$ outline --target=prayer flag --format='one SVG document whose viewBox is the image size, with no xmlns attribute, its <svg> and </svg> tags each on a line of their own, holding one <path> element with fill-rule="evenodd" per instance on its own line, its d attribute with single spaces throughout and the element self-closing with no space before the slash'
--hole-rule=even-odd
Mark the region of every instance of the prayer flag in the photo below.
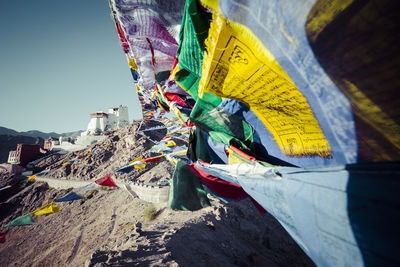
<svg viewBox="0 0 400 267">
<path fill-rule="evenodd" d="M 46 215 L 55 213 L 60 211 L 62 210 L 58 207 L 56 205 L 54 202 L 52 202 L 38 209 L 33 212 L 31 212 L 31 215 L 36 215 L 34 216 L 42 215 Z"/>
<path fill-rule="evenodd" d="M 95 181 L 95 183 L 102 186 L 117 187 L 118 187 L 115 183 L 111 177 L 111 174 L 109 174 Z"/>
</svg>

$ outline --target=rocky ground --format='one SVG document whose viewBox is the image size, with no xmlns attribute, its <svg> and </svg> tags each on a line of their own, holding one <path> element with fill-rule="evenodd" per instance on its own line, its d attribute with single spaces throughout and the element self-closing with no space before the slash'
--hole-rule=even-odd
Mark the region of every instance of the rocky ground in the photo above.
<svg viewBox="0 0 400 267">
<path fill-rule="evenodd" d="M 109 189 L 104 187 L 100 190 L 84 192 L 85 200 L 56 203 L 63 211 L 46 216 L 34 216 L 35 224 L 26 226 L 9 227 L 5 243 L 0 244 L 0 266 L 191 266 L 313 266 L 312 261 L 306 256 L 274 218 L 267 214 L 261 217 L 249 200 L 224 204 L 210 196 L 212 206 L 198 211 L 174 211 L 167 208 L 166 203 L 154 204 L 135 198 L 123 189 Z M 146 132 L 147 137 L 134 134 L 140 124 L 136 123 L 118 132 L 110 133 L 108 139 L 79 153 L 84 153 L 128 134 L 132 134 L 131 141 L 121 141 L 104 154 L 93 155 L 72 164 L 50 172 L 49 176 L 56 178 L 80 178 L 86 180 L 102 176 L 123 165 L 140 155 L 144 157 L 153 156 L 146 151 L 154 144 L 148 139 L 159 140 L 166 134 L 162 132 Z M 45 182 L 22 183 L 17 187 L 0 191 L 0 223 L 4 225 L 19 216 L 32 211 L 68 193 L 69 190 L 58 190 L 50 187 Z M 152 181 L 171 177 L 174 168 L 172 163 L 165 160 L 148 165 L 144 170 L 135 170 L 131 173 L 119 175 L 116 179 Z M 53 167 L 80 154 L 75 152 L 67 155 L 58 162 L 53 162 Z M 5 174 L 0 181 L 0 186 L 22 177 L 9 177 Z M 79 188 L 71 189 L 77 192 Z"/>
<path fill-rule="evenodd" d="M 156 121 L 149 121 L 141 126 L 140 122 L 136 122 L 131 125 L 120 130 L 108 133 L 108 137 L 103 141 L 91 146 L 84 150 L 70 153 L 53 163 L 52 166 L 55 166 L 101 147 L 106 147 L 98 152 L 88 157 L 75 161 L 74 164 L 63 166 L 50 172 L 47 176 L 57 178 L 76 179 L 89 180 L 95 178 L 100 178 L 127 164 L 134 159 L 140 156 L 144 158 L 160 155 L 157 153 L 147 151 L 154 145 L 153 141 L 160 141 L 166 134 L 167 130 L 147 131 L 142 135 L 136 134 L 140 126 L 141 130 L 163 125 Z M 164 178 L 170 178 L 170 174 L 174 169 L 174 165 L 164 158 L 160 161 L 155 163 L 149 162 L 146 168 L 142 169 L 135 169 L 128 174 L 118 173 L 112 174 L 116 179 L 152 183 Z M 115 145 L 107 147 L 106 146 L 116 140 L 121 140 Z M 183 145 L 183 142 L 176 141 L 178 145 Z M 127 137 L 122 140 L 126 135 Z"/>
</svg>

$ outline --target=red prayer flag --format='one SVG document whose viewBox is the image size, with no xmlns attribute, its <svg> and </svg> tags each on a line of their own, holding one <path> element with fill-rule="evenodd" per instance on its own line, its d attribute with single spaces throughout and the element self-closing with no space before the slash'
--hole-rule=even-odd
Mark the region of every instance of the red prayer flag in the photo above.
<svg viewBox="0 0 400 267">
<path fill-rule="evenodd" d="M 5 232 L 0 232 L 0 243 L 5 243 L 6 241 L 6 237 L 7 231 L 3 231 Z"/>
<path fill-rule="evenodd" d="M 225 198 L 229 198 L 239 200 L 249 197 L 261 215 L 264 215 L 266 212 L 264 208 L 256 201 L 249 195 L 244 191 L 242 187 L 236 184 L 223 180 L 212 175 L 204 171 L 199 169 L 195 164 L 186 164 L 192 173 L 198 177 L 207 187 L 218 195 Z"/>
<path fill-rule="evenodd" d="M 178 60 L 175 56 L 172 68 L 172 70 L 175 68 L 178 63 Z"/>
<path fill-rule="evenodd" d="M 155 162 L 161 160 L 162 157 L 164 157 L 164 155 L 159 155 L 161 156 L 156 156 L 148 158 L 143 160 L 145 162 Z"/>
<path fill-rule="evenodd" d="M 187 107 L 187 106 L 183 100 L 178 96 L 176 94 L 165 92 L 163 92 L 164 96 L 170 101 L 174 102 L 183 107 Z"/>
<path fill-rule="evenodd" d="M 118 187 L 115 183 L 111 177 L 111 174 L 109 174 L 95 181 L 95 183 L 102 186 L 117 187 Z"/>
</svg>

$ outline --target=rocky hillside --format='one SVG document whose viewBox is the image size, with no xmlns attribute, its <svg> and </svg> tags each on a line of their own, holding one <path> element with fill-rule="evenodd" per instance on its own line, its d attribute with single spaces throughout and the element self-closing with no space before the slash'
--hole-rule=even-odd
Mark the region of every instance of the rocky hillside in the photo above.
<svg viewBox="0 0 400 267">
<path fill-rule="evenodd" d="M 117 131 L 108 132 L 108 137 L 103 141 L 91 146 L 84 150 L 70 153 L 51 165 L 56 166 L 79 156 L 103 147 L 107 148 L 95 153 L 89 157 L 86 157 L 76 161 L 70 165 L 63 166 L 50 172 L 46 177 L 73 179 L 89 180 L 94 178 L 98 178 L 113 172 L 114 170 L 127 164 L 131 161 L 140 156 L 144 158 L 155 156 L 160 154 L 147 151 L 154 145 L 153 141 L 160 141 L 166 134 L 166 129 L 155 131 L 149 131 L 142 135 L 135 134 L 139 126 L 140 122 L 134 122 L 133 124 Z M 164 173 L 171 174 L 174 169 L 174 165 L 164 158 L 157 162 L 148 162 L 145 169 L 135 169 L 128 174 L 120 173 L 114 173 L 113 176 L 120 180 L 139 181 L 144 181 L 148 183 L 154 183 L 164 176 Z M 149 121 L 142 125 L 141 130 L 162 125 L 159 121 Z M 115 145 L 107 147 L 112 142 L 123 138 L 126 137 Z M 184 145 L 183 141 L 176 140 L 177 145 Z"/>
<path fill-rule="evenodd" d="M 63 202 L 56 202 L 61 211 L 47 216 L 33 216 L 34 224 L 4 228 L 0 231 L 7 231 L 5 243 L 0 244 L 0 266 L 191 266 L 313 266 L 313 264 L 275 219 L 268 214 L 261 216 L 249 200 L 225 204 L 210 195 L 211 206 L 197 211 L 174 211 L 167 208 L 166 203 L 151 204 L 140 199 L 121 188 L 111 189 L 107 187 L 84 191 L 80 188 L 59 189 L 51 188 L 48 184 L 36 181 L 32 183 L 22 183 L 18 186 L 1 191 L 0 200 L 0 224 L 4 225 L 17 217 L 32 211 L 61 197 L 72 191 L 83 196 L 82 200 Z M 47 177 L 55 179 L 63 178 L 87 180 L 91 178 L 99 178 L 139 156 L 145 157 L 153 155 L 145 151 L 153 145 L 152 141 L 159 140 L 165 135 L 165 131 L 148 131 L 145 136 L 136 134 L 138 122 L 121 130 L 110 133 L 108 139 L 83 151 L 68 154 L 64 158 L 48 161 L 51 166 L 57 166 L 62 162 L 92 150 L 124 136 L 131 135 L 102 153 L 97 153 L 51 171 Z M 151 183 L 160 179 L 169 179 L 172 175 L 174 168 L 172 163 L 164 159 L 158 162 L 149 163 L 143 170 L 135 170 L 128 174 L 112 175 L 116 181 L 140 181 Z M 1 187 L 22 178 L 4 176 L 0 181 Z M 155 126 L 157 122 L 149 122 L 143 128 Z"/>
</svg>

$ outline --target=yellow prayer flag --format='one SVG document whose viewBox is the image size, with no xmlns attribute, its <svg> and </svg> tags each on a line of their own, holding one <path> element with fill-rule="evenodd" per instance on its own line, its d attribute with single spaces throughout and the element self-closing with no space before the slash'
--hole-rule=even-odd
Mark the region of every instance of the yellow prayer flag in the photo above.
<svg viewBox="0 0 400 267">
<path fill-rule="evenodd" d="M 169 140 L 167 144 L 165 145 L 168 146 L 176 146 L 176 144 L 173 140 Z"/>
<path fill-rule="evenodd" d="M 167 157 L 167 159 L 175 165 L 176 165 L 178 160 L 176 158 L 172 157 Z"/>
<path fill-rule="evenodd" d="M 161 152 L 162 149 L 166 147 L 173 146 L 177 145 L 176 144 L 173 140 L 170 140 L 166 143 L 168 144 L 166 144 L 160 148 L 157 152 Z"/>
<path fill-rule="evenodd" d="M 30 182 L 34 181 L 37 176 L 38 175 L 33 175 L 29 177 L 28 180 L 28 181 L 32 181 Z"/>
<path fill-rule="evenodd" d="M 170 80 L 175 80 L 176 73 L 180 70 L 180 66 L 179 68 L 178 64 L 176 64 L 175 68 L 172 70 L 170 76 Z"/>
<path fill-rule="evenodd" d="M 41 215 L 45 215 L 55 213 L 61 211 L 61 209 L 53 202 L 50 203 L 38 209 L 31 213 L 31 215 L 37 215 L 35 216 Z"/>
<path fill-rule="evenodd" d="M 187 149 L 184 150 L 182 150 L 177 152 L 173 152 L 170 154 L 178 156 L 183 156 L 187 154 Z"/>
<path fill-rule="evenodd" d="M 156 96 L 158 92 L 155 90 L 154 89 L 151 93 L 151 99 L 155 99 Z"/>
<path fill-rule="evenodd" d="M 134 165 L 134 168 L 139 169 L 143 169 L 147 166 L 144 164 L 140 165 Z"/>
<path fill-rule="evenodd" d="M 173 110 L 175 114 L 183 125 L 187 125 L 186 124 L 181 115 L 181 113 L 179 109 L 180 108 L 178 108 L 174 105 L 172 105 L 169 107 L 173 109 L 171 110 Z"/>
<path fill-rule="evenodd" d="M 227 149 L 229 153 L 228 160 L 228 164 L 233 164 L 245 162 L 239 158 L 240 157 L 235 156 L 233 150 L 229 148 Z"/>
<path fill-rule="evenodd" d="M 134 70 L 137 70 L 138 68 L 134 59 L 133 58 L 129 58 L 129 63 L 128 63 L 130 67 Z"/>
<path fill-rule="evenodd" d="M 310 155 L 318 155 L 322 157 L 329 157 L 332 153 L 330 146 L 307 100 L 272 54 L 254 34 L 250 29 L 243 25 L 225 19 L 218 11 L 214 10 L 213 20 L 210 26 L 209 35 L 205 42 L 207 47 L 204 56 L 202 74 L 199 86 L 199 98 L 203 97 L 204 92 L 208 92 L 220 97 L 225 97 L 238 100 L 250 107 L 272 135 L 283 153 L 290 156 Z M 218 4 L 213 6 L 212 1 L 201 1 L 211 8 L 217 8 Z"/>
</svg>

